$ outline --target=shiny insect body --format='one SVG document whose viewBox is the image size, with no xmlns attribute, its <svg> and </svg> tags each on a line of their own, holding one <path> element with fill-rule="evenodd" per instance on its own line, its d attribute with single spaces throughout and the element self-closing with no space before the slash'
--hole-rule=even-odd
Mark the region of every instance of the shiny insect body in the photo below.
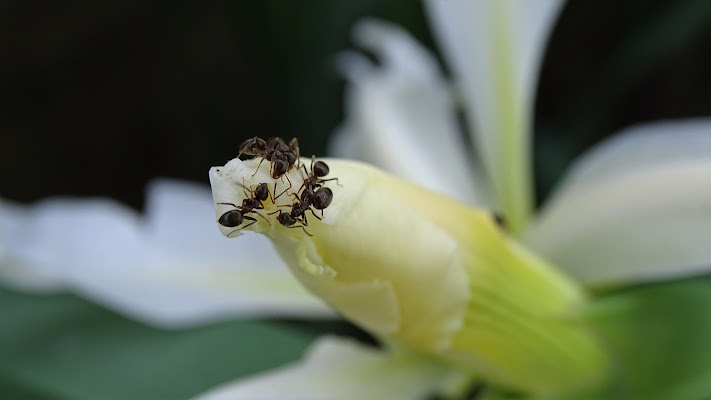
<svg viewBox="0 0 711 400">
<path fill-rule="evenodd" d="M 242 185 L 244 190 L 245 196 L 240 206 L 230 203 L 221 202 L 216 204 L 230 205 L 236 208 L 223 213 L 218 220 L 219 224 L 226 227 L 236 227 L 242 224 L 246 220 L 253 221 L 227 235 L 228 236 L 237 231 L 248 227 L 257 222 L 256 219 L 245 214 L 253 212 L 269 222 L 263 215 L 259 214 L 256 210 L 264 209 L 264 203 L 271 195 L 267 183 L 261 183 L 253 190 L 248 193 L 244 185 Z"/>
<path fill-rule="evenodd" d="M 298 168 L 300 164 L 299 160 L 300 154 L 297 138 L 293 138 L 288 145 L 280 137 L 272 138 L 265 142 L 262 138 L 255 137 L 245 141 L 240 147 L 239 158 L 242 154 L 262 157 L 256 170 L 258 170 L 264 160 L 270 161 L 270 176 L 274 179 L 278 179 L 295 166 Z"/>
</svg>

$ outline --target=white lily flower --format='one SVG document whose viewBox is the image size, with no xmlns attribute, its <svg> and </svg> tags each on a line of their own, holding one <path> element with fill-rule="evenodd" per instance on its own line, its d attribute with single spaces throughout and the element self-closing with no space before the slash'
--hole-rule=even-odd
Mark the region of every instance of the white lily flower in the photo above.
<svg viewBox="0 0 711 400">
<path fill-rule="evenodd" d="M 626 130 L 595 147 L 573 165 L 568 175 L 538 216 L 527 222 L 521 197 L 528 189 L 531 168 L 526 156 L 511 164 L 503 162 L 497 151 L 519 153 L 519 145 L 494 151 L 511 131 L 496 126 L 505 122 L 489 120 L 505 113 L 531 109 L 534 73 L 520 72 L 503 87 L 515 86 L 518 96 L 508 97 L 496 90 L 473 83 L 461 85 L 469 116 L 476 122 L 474 136 L 483 144 L 476 147 L 476 156 L 483 160 L 496 159 L 485 163 L 492 187 L 481 186 L 482 179 L 471 181 L 474 193 L 496 193 L 491 209 L 501 211 L 508 225 L 514 220 L 514 230 L 526 244 L 583 283 L 597 285 L 614 285 L 698 273 L 708 269 L 711 262 L 711 222 L 710 168 L 711 160 L 711 119 L 696 119 L 643 124 Z M 407 151 L 425 145 L 420 137 L 433 135 L 424 124 L 407 124 L 404 120 L 422 118 L 421 107 L 408 107 L 410 94 L 406 90 L 394 91 L 388 79 L 413 70 L 431 67 L 431 56 L 402 30 L 383 22 L 367 21 L 357 27 L 356 42 L 386 60 L 402 54 L 397 48 L 416 49 L 423 53 L 397 63 L 383 63 L 382 70 L 374 68 L 368 73 L 347 73 L 354 82 L 349 89 L 349 117 L 333 144 L 335 153 L 360 158 L 352 149 L 397 149 L 398 156 L 376 163 L 391 173 L 443 193 L 462 185 L 462 179 L 448 169 L 450 165 L 466 162 L 466 158 L 443 165 L 439 157 L 462 158 L 460 145 L 446 146 L 444 140 L 434 149 L 430 164 L 417 156 L 425 150 Z M 490 78 L 489 70 L 514 68 L 510 66 L 479 66 L 475 64 L 495 62 L 497 58 L 486 51 L 497 38 L 480 39 L 480 35 L 497 33 L 481 30 L 493 20 L 489 13 L 472 10 L 486 3 L 497 13 L 496 2 L 435 1 L 428 2 L 434 24 L 447 44 L 458 49 L 451 51 L 455 71 L 462 71 L 460 81 L 483 82 Z M 549 25 L 559 8 L 559 2 L 501 2 L 510 13 L 505 16 L 517 30 L 505 36 L 517 43 L 515 54 L 500 60 L 527 65 L 535 72 Z M 428 76 L 421 74 L 416 86 L 432 87 L 431 93 L 445 91 L 441 78 L 433 73 Z M 431 106 L 428 116 L 434 120 L 454 120 L 456 110 Z M 530 116 L 516 118 L 528 121 L 515 133 L 526 137 L 510 140 L 523 144 L 529 154 Z M 406 173 L 412 159 L 422 160 L 428 173 L 415 176 Z M 478 197 L 457 197 L 465 203 L 486 206 Z M 515 177 L 516 164 L 526 165 L 526 179 Z M 476 107 L 503 107 L 507 110 L 473 112 Z M 374 117 L 387 121 L 379 125 L 362 123 Z M 389 132 L 393 126 L 405 126 L 412 132 Z M 522 106 L 500 102 L 496 96 L 507 98 L 517 104 L 525 100 Z M 462 133 L 441 129 L 445 136 L 456 137 Z M 345 68 L 365 71 L 358 62 Z M 520 184 L 522 188 L 506 191 L 500 188 Z M 376 41 L 389 44 L 375 47 L 370 44 Z M 383 113 L 397 104 L 396 112 Z M 518 31 L 529 26 L 528 35 Z M 343 144 L 358 144 L 345 150 Z M 369 41 L 358 40 L 363 36 L 370 37 Z M 379 98 L 377 104 L 367 99 Z M 458 38 L 473 38 L 471 42 Z M 522 18 L 536 21 L 521 22 Z M 431 182 L 437 176 L 436 186 Z"/>
<path fill-rule="evenodd" d="M 367 22 L 359 26 L 357 40 L 385 60 L 380 69 L 351 54 L 344 61 L 352 85 L 349 91 L 349 121 L 342 127 L 336 151 L 354 158 L 364 158 L 408 180 L 458 198 L 469 204 L 501 211 L 510 227 L 526 244 L 581 282 L 600 286 L 698 273 L 711 264 L 711 224 L 703 223 L 711 217 L 710 172 L 707 148 L 711 121 L 701 120 L 642 126 L 602 145 L 578 164 L 538 217 L 531 219 L 530 137 L 532 105 L 536 74 L 546 37 L 562 1 L 493 0 L 473 2 L 431 0 L 427 4 L 457 83 L 476 146 L 476 157 L 463 150 L 455 117 L 456 101 L 449 97 L 450 89 L 430 55 L 404 32 L 387 24 Z M 37 289 L 70 288 L 137 317 L 161 325 L 180 326 L 231 313 L 277 313 L 296 303 L 292 314 L 323 315 L 323 308 L 284 275 L 286 269 L 258 236 L 246 234 L 233 242 L 215 238 L 214 220 L 206 190 L 200 193 L 201 199 L 188 208 L 163 205 L 149 209 L 148 214 L 162 212 L 160 234 L 140 224 L 138 215 L 111 202 L 45 203 L 29 208 L 3 203 L 0 209 L 0 270 L 6 280 L 22 287 Z M 402 398 L 421 398 L 450 372 L 438 361 L 395 354 L 410 361 L 401 364 L 384 355 L 351 347 L 343 360 L 354 365 L 385 366 L 389 374 L 401 374 L 398 387 L 412 386 L 413 392 Z M 293 365 L 282 377 L 297 376 L 303 398 L 319 398 L 323 388 L 323 368 L 329 368 L 328 353 L 341 354 L 339 346 L 317 347 L 304 364 Z M 393 308 L 357 310 L 357 304 L 345 304 L 353 307 L 345 314 L 379 334 L 391 328 L 387 313 Z M 384 384 L 375 379 L 362 382 L 363 375 L 349 371 L 349 365 L 340 365 L 338 382 L 360 392 Z M 215 391 L 220 399 L 260 392 L 240 391 L 275 382 L 258 376 Z M 329 268 L 311 270 L 295 263 L 287 242 L 279 247 L 295 273 L 329 276 Z M 564 282 L 561 298 L 567 307 L 584 297 Z M 483 375 L 516 386 L 515 377 L 486 370 Z M 424 343 L 437 350 L 438 340 L 401 339 L 414 346 Z M 194 226 L 184 220 L 197 216 L 211 227 L 183 229 Z M 503 238 L 509 257 L 521 247 Z M 468 166 L 483 163 L 485 171 L 474 171 Z M 331 302 L 339 301 L 321 289 L 321 295 Z M 453 246 L 444 234 L 439 244 Z M 391 289 L 370 292 L 385 297 Z M 524 382 L 527 389 L 535 384 L 530 376 Z M 263 285 L 245 284 L 253 277 Z M 256 263 L 236 262 L 250 259 L 256 254 Z M 190 243 L 201 243 L 208 247 L 191 247 Z M 303 258 L 315 256 L 304 249 Z M 97 226 L 107 228 L 97 236 Z"/>
<path fill-rule="evenodd" d="M 468 159 L 459 141 L 453 100 L 446 96 L 449 90 L 430 54 L 398 27 L 372 20 L 358 24 L 354 40 L 383 60 L 379 68 L 353 52 L 341 58 L 350 82 L 347 99 L 348 119 L 333 140 L 334 154 L 367 160 L 396 175 L 477 206 L 488 206 L 501 212 L 521 239 L 582 283 L 596 285 L 623 284 L 708 271 L 711 261 L 711 183 L 711 120 L 695 120 L 649 124 L 630 129 L 596 147 L 578 163 L 538 217 L 529 220 L 532 194 L 530 157 L 531 111 L 537 70 L 547 34 L 563 2 L 489 1 L 470 2 L 433 0 L 426 3 L 458 82 L 476 144 L 476 156 Z M 467 165 L 474 160 L 483 160 L 491 187 L 473 171 L 474 179 L 463 180 L 456 166 Z M 237 398 L 261 376 L 232 383 L 228 398 Z M 308 398 L 318 398 L 320 375 L 306 372 L 299 377 L 301 384 L 316 382 Z M 375 331 L 389 328 L 386 321 L 359 322 Z M 358 322 L 358 314 L 341 307 L 343 313 Z M 314 269 L 312 273 L 329 275 L 329 269 Z M 305 281 L 306 286 L 319 293 L 319 289 Z M 307 250 L 301 256 L 314 257 Z M 296 268 L 297 277 L 305 271 Z M 375 311 L 388 313 L 386 307 Z M 297 364 L 290 371 L 301 370 Z"/>
</svg>

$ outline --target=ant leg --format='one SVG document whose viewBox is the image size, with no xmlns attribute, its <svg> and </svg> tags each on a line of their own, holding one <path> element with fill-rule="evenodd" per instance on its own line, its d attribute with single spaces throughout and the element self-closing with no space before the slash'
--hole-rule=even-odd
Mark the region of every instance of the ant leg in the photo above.
<svg viewBox="0 0 711 400">
<path fill-rule="evenodd" d="M 253 222 L 242 227 L 234 230 L 227 234 L 228 239 L 232 234 L 241 230 L 248 227 L 257 222 L 257 220 L 253 218 L 248 216 L 244 216 L 244 219 L 247 219 L 253 221 Z"/>
<path fill-rule="evenodd" d="M 323 216 L 321 217 L 317 216 L 314 212 L 314 211 L 311 207 L 309 210 L 313 215 L 313 216 L 319 220 L 321 220 Z M 323 210 L 321 210 L 322 212 L 323 214 Z"/>
<path fill-rule="evenodd" d="M 262 162 L 263 162 L 265 158 L 263 156 L 259 163 L 255 171 L 251 176 L 252 177 L 254 177 L 258 171 L 260 167 Z"/>
<path fill-rule="evenodd" d="M 289 182 L 289 187 L 287 188 L 274 198 L 275 200 L 285 193 L 290 189 L 292 188 L 292 185 L 290 180 L 287 175 L 282 175 L 282 177 L 286 177 L 288 182 Z M 275 194 L 276 192 L 276 181 L 275 183 Z"/>
<path fill-rule="evenodd" d="M 219 203 L 216 204 L 223 205 L 230 205 L 236 208 L 237 208 L 239 207 L 232 203 L 219 202 Z"/>
<path fill-rule="evenodd" d="M 255 211 L 254 210 L 255 214 L 256 214 L 261 217 L 270 225 L 270 223 L 267 218 L 262 215 L 259 213 Z M 255 221 L 256 223 L 256 220 Z"/>
<path fill-rule="evenodd" d="M 244 177 L 242 177 L 242 185 L 243 191 L 245 195 L 245 199 L 246 198 L 252 197 L 251 189 L 250 188 L 250 193 L 247 193 L 247 188 L 244 181 Z"/>
<path fill-rule="evenodd" d="M 300 152 L 297 138 L 293 138 L 289 143 L 289 147 L 291 150 L 295 152 L 297 163 L 296 167 L 299 168 L 300 162 Z"/>
<path fill-rule="evenodd" d="M 314 236 L 307 231 L 306 230 L 303 225 L 294 225 L 292 226 L 287 227 L 290 228 L 301 228 L 307 235 L 312 236 Z"/>
<path fill-rule="evenodd" d="M 287 177 L 286 178 L 289 183 L 289 188 L 288 188 L 284 191 L 291 189 L 293 186 L 288 176 L 288 175 L 284 174 L 286 175 L 283 175 L 283 177 Z"/>
<path fill-rule="evenodd" d="M 343 187 L 343 185 L 339 183 L 339 181 L 337 177 L 333 177 L 335 178 L 323 179 L 319 179 L 319 183 L 328 182 L 326 181 L 331 181 L 335 180 L 338 186 L 339 186 Z"/>
<path fill-rule="evenodd" d="M 245 216 L 244 219 L 247 219 L 252 221 L 254 221 L 246 225 L 241 228 L 237 229 L 240 230 L 244 229 L 256 223 L 257 221 L 256 219 L 251 217 Z"/>
<path fill-rule="evenodd" d="M 240 150 L 240 151 L 237 156 L 238 160 L 239 158 L 249 146 L 248 147 L 248 143 L 250 143 L 254 142 L 254 137 L 253 139 L 249 139 L 242 144 Z"/>
</svg>

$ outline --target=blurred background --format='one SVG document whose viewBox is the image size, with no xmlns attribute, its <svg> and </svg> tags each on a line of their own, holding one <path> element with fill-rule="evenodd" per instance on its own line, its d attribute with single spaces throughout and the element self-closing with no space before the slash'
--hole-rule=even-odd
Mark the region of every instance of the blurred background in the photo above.
<svg viewBox="0 0 711 400">
<path fill-rule="evenodd" d="M 281 1 L 245 2 L 230 1 L 182 2 L 111 0 L 99 2 L 77 1 L 68 3 L 7 1 L 0 5 L 0 196 L 28 203 L 52 195 L 108 196 L 141 208 L 145 183 L 153 177 L 164 176 L 207 182 L 207 169 L 234 157 L 242 140 L 254 136 L 298 137 L 306 154 L 324 155 L 328 137 L 343 118 L 343 81 L 334 67 L 334 55 L 352 46 L 348 36 L 351 25 L 365 15 L 397 22 L 429 48 L 436 52 L 420 3 L 391 0 L 348 2 L 314 1 L 296 4 Z M 554 31 L 543 63 L 536 110 L 536 161 L 542 195 L 571 159 L 600 139 L 633 122 L 711 114 L 711 4 L 703 0 L 671 1 L 569 1 Z"/>
<path fill-rule="evenodd" d="M 207 170 L 234 157 L 242 140 L 253 136 L 299 138 L 303 154 L 325 155 L 328 137 L 343 119 L 343 80 L 335 68 L 334 55 L 352 46 L 348 31 L 360 17 L 371 16 L 395 22 L 436 53 L 421 4 L 394 0 L 364 0 L 357 2 L 214 1 L 182 2 L 122 0 L 80 1 L 69 2 L 3 1 L 0 9 L 0 197 L 28 203 L 54 195 L 108 196 L 141 210 L 146 182 L 156 177 L 171 177 L 207 183 Z M 542 66 L 536 105 L 536 170 L 540 201 L 572 159 L 599 140 L 633 123 L 660 119 L 711 115 L 711 2 L 703 0 L 602 0 L 568 2 L 553 32 Z M 263 369 L 297 357 L 318 329 L 294 328 L 292 333 L 281 333 L 265 325 L 234 322 L 178 333 L 153 331 L 72 296 L 35 297 L 2 291 L 0 331 L 0 392 L 16 398 L 174 398 L 186 397 L 240 374 Z M 249 352 L 249 343 L 234 343 L 235 332 L 287 344 L 273 350 L 276 355 Z M 69 321 L 77 328 L 66 348 L 36 346 L 51 335 L 66 334 Z M 116 370 L 93 371 L 92 366 L 108 364 Z M 21 336 L 24 353 L 11 354 Z M 185 356 L 190 364 L 165 372 L 179 363 Z M 69 389 L 75 376 L 89 376 Z M 56 357 L 50 362 L 39 362 L 50 353 Z"/>
</svg>

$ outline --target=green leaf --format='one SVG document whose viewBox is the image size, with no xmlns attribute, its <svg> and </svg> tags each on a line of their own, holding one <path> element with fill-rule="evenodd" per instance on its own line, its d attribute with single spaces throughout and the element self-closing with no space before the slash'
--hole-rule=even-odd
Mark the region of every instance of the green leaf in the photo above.
<svg viewBox="0 0 711 400">
<path fill-rule="evenodd" d="M 288 329 L 284 324 L 255 321 L 238 321 L 179 331 L 164 331 L 144 326 L 70 295 L 33 296 L 19 294 L 0 289 L 0 305 L 2 320 L 0 324 L 0 393 L 9 394 L 11 398 L 52 399 L 166 399 L 188 398 L 229 380 L 268 369 L 298 359 L 316 334 L 305 330 Z"/>
<path fill-rule="evenodd" d="M 596 398 L 618 399 L 673 400 L 698 400 L 711 398 L 711 284 L 699 280 L 647 286 L 607 296 L 596 301 L 588 317 L 613 357 L 613 375 L 612 384 L 604 390 L 604 395 L 597 394 Z"/>
</svg>

